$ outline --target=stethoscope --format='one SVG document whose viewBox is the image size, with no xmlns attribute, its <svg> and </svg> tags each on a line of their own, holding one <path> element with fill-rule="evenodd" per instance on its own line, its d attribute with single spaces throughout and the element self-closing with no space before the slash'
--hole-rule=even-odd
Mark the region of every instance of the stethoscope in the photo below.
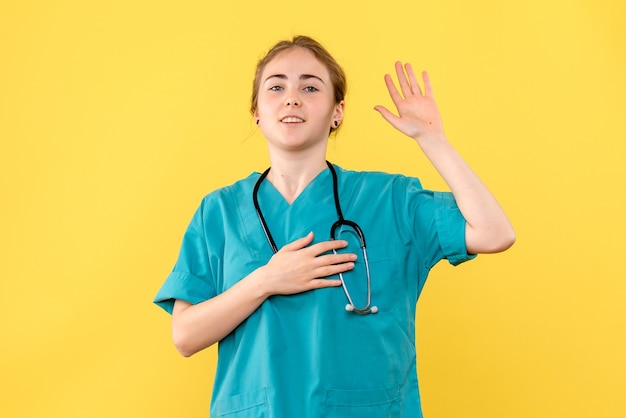
<svg viewBox="0 0 626 418">
<path fill-rule="evenodd" d="M 345 294 L 349 303 L 345 307 L 346 311 L 353 312 L 363 315 L 377 313 L 379 309 L 375 306 L 371 306 L 371 285 L 369 265 L 367 255 L 365 238 L 361 229 L 355 222 L 344 219 L 339 200 L 337 175 L 333 166 L 330 162 L 326 161 L 332 176 L 333 182 L 333 189 L 335 204 L 338 220 L 333 223 L 330 230 L 330 239 L 335 240 L 335 231 L 341 226 L 346 226 L 350 227 L 355 231 L 359 238 L 364 261 L 367 279 L 367 301 L 365 306 L 361 308 L 356 307 L 353 302 L 343 277 L 343 273 L 338 273 Z M 261 174 L 254 187 L 252 195 L 255 209 L 268 242 L 274 254 L 278 253 L 278 249 L 266 223 L 259 205 L 257 196 L 260 185 L 267 176 L 271 167 Z M 333 253 L 337 254 L 336 250 L 333 249 Z"/>
</svg>

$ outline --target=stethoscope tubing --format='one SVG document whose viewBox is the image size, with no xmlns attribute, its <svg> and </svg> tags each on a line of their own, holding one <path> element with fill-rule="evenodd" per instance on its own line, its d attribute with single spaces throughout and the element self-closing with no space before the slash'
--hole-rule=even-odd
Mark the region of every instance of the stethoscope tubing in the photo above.
<svg viewBox="0 0 626 418">
<path fill-rule="evenodd" d="M 371 306 L 371 284 L 369 264 L 367 256 L 366 243 L 364 234 L 359 225 L 352 221 L 344 219 L 339 199 L 337 174 L 331 162 L 325 161 L 331 173 L 333 182 L 333 193 L 338 220 L 333 223 L 330 230 L 330 239 L 335 241 L 335 231 L 341 226 L 347 226 L 352 228 L 358 235 L 362 251 L 366 271 L 367 281 L 367 300 L 365 305 L 361 309 L 355 305 L 351 297 L 342 273 L 338 273 L 343 290 L 349 303 L 345 307 L 346 311 L 354 312 L 363 315 L 377 313 L 379 309 L 375 306 Z M 254 206 L 262 228 L 268 242 L 274 254 L 278 253 L 278 249 L 263 215 L 258 200 L 258 191 L 262 182 L 267 176 L 271 168 L 271 166 L 261 174 L 254 186 L 252 195 Z M 337 254 L 336 250 L 333 249 L 333 253 Z"/>
<path fill-rule="evenodd" d="M 258 200 L 258 190 L 260 185 L 267 176 L 271 168 L 271 167 L 263 172 L 255 184 L 253 191 L 253 201 L 257 215 L 260 221 L 261 226 L 268 242 L 274 254 L 278 253 L 278 249 L 268 227 L 259 205 Z"/>
</svg>

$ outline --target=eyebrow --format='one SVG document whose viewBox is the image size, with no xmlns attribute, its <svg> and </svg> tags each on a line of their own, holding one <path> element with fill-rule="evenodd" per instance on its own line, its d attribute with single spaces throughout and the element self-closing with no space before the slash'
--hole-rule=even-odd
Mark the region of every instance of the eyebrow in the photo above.
<svg viewBox="0 0 626 418">
<path fill-rule="evenodd" d="M 323 84 L 325 84 L 323 80 L 319 77 L 311 74 L 303 74 L 299 76 L 300 81 L 301 80 L 305 80 L 313 78 L 318 80 Z M 270 76 L 265 79 L 265 82 L 272 78 L 277 78 L 286 80 L 288 79 L 287 75 L 283 74 L 275 74 Z"/>
</svg>

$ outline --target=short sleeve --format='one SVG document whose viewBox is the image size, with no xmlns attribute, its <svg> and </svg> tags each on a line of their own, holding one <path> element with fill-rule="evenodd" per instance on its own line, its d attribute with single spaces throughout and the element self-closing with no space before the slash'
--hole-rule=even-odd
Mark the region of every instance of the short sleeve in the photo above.
<svg viewBox="0 0 626 418">
<path fill-rule="evenodd" d="M 423 189 L 418 179 L 414 178 L 404 178 L 406 182 L 403 187 L 405 195 L 405 203 L 409 221 L 409 227 L 413 230 L 415 242 L 420 246 L 423 259 L 427 268 L 431 268 L 440 260 L 445 258 L 453 265 L 457 265 L 476 257 L 476 255 L 467 253 L 465 238 L 466 222 L 457 205 L 452 192 L 436 192 Z"/>
<path fill-rule="evenodd" d="M 196 212 L 185 233 L 178 258 L 173 270 L 168 276 L 153 301 L 171 315 L 175 299 L 182 300 L 194 304 L 210 299 L 216 295 L 215 282 L 212 273 L 204 229 L 202 211 L 202 206 Z"/>
<path fill-rule="evenodd" d="M 466 246 L 465 234 L 466 222 L 457 205 L 452 193 L 440 192 L 434 192 L 433 195 L 434 202 L 433 206 L 435 223 L 439 242 L 442 249 L 443 255 L 452 265 L 457 265 L 476 257 L 476 254 L 468 254 Z"/>
</svg>

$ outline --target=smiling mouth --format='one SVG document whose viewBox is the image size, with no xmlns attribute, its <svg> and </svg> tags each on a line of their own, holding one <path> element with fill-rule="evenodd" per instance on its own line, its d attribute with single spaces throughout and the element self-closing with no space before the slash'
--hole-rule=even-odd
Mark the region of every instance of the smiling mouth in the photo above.
<svg viewBox="0 0 626 418">
<path fill-rule="evenodd" d="M 303 119 L 296 117 L 286 117 L 280 120 L 283 123 L 303 123 L 304 121 Z"/>
</svg>

